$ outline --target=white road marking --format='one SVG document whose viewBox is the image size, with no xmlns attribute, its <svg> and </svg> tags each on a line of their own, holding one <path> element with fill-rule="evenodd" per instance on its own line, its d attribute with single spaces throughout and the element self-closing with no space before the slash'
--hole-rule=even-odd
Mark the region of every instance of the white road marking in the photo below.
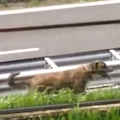
<svg viewBox="0 0 120 120">
<path fill-rule="evenodd" d="M 38 48 L 30 48 L 26 49 L 21 49 L 15 50 L 5 51 L 1 51 L 0 54 L 1 55 L 13 54 L 26 52 L 31 52 L 41 50 Z"/>
</svg>

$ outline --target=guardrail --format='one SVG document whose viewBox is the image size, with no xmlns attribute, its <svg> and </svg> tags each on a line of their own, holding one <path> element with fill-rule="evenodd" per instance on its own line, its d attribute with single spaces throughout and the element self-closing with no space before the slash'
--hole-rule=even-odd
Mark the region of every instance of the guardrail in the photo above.
<svg viewBox="0 0 120 120">
<path fill-rule="evenodd" d="M 100 51 L 92 52 L 81 54 L 74 54 L 66 55 L 62 56 L 50 57 L 54 63 L 58 65 L 60 67 L 68 65 L 72 65 L 85 63 L 90 61 L 98 59 L 101 60 L 107 61 L 112 58 L 110 53 L 109 50 L 105 50 L 107 51 Z M 4 62 L 0 63 L 0 74 L 12 72 L 17 71 L 19 72 L 29 70 L 44 69 L 45 61 L 42 57 L 42 60 L 41 58 L 37 58 L 38 59 L 19 60 L 21 61 Z M 118 48 L 117 50 L 118 54 L 120 51 Z"/>
<path fill-rule="evenodd" d="M 98 88 L 105 87 L 113 86 L 113 87 L 119 83 L 120 83 L 119 76 L 120 78 L 120 60 L 115 60 L 118 59 L 119 59 L 119 54 L 114 50 L 109 50 L 109 51 L 111 55 L 109 58 L 111 58 L 111 60 L 105 61 L 107 65 L 112 66 L 114 70 L 114 72 L 110 73 L 111 80 L 110 80 L 99 78 L 97 78 L 101 80 L 97 81 L 96 80 L 88 83 L 86 87 L 86 91 L 87 91 Z M 35 75 L 37 74 L 41 74 L 54 72 L 58 72 L 70 69 L 74 69 L 84 63 L 73 65 L 63 66 L 61 67 L 57 66 L 57 64 L 48 57 L 43 59 L 46 61 L 44 61 L 44 65 L 48 65 L 44 67 L 47 67 L 43 69 L 42 69 L 23 71 L 19 73 L 21 74 L 16 77 L 16 80 L 29 79 Z M 25 87 L 16 88 L 12 91 L 10 89 L 7 84 L 7 82 L 6 82 L 10 73 L 6 73 L 8 74 L 0 74 L 0 90 L 4 95 L 4 93 L 9 94 L 12 92 L 12 93 L 17 93 L 23 91 L 21 92 L 26 93 Z M 88 59 L 88 62 L 92 61 Z M 48 68 L 50 69 L 47 69 Z M 17 72 L 17 69 L 16 70 Z"/>
</svg>

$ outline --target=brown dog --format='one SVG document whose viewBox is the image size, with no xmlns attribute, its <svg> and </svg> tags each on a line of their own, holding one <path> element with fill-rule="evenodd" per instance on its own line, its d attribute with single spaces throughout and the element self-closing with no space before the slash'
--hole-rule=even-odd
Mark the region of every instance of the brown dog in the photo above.
<svg viewBox="0 0 120 120">
<path fill-rule="evenodd" d="M 42 87 L 49 88 L 53 88 L 51 87 L 58 88 L 62 88 L 66 87 L 70 88 L 74 90 L 74 92 L 81 93 L 79 92 L 84 92 L 86 84 L 88 81 L 93 80 L 93 75 L 99 74 L 100 75 L 103 77 L 110 79 L 108 74 L 106 73 L 108 72 L 112 72 L 113 70 L 112 68 L 107 66 L 103 61 L 101 61 L 97 60 L 92 62 L 81 66 L 75 69 L 63 71 L 62 72 L 48 73 L 37 75 L 32 78 L 33 79 L 28 80 L 24 80 L 17 83 L 14 82 L 14 77 L 20 73 L 13 73 L 9 76 L 8 83 L 9 86 L 14 87 L 17 85 L 27 85 L 30 91 L 36 89 L 37 87 L 44 88 Z"/>
</svg>

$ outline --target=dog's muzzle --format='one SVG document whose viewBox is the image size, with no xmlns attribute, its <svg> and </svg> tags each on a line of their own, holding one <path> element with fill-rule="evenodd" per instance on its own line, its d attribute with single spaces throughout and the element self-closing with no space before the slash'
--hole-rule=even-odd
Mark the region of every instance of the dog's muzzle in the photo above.
<svg viewBox="0 0 120 120">
<path fill-rule="evenodd" d="M 112 72 L 113 70 L 113 68 L 108 66 L 107 66 L 105 70 L 105 72 Z"/>
</svg>

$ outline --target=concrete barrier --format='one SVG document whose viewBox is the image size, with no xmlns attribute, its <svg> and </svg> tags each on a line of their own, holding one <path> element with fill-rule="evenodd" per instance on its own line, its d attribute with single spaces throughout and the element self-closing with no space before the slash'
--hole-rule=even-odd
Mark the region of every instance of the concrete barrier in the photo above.
<svg viewBox="0 0 120 120">
<path fill-rule="evenodd" d="M 1 11 L 0 14 L 0 29 L 4 29 L 28 27 L 48 26 L 55 25 L 68 24 L 85 23 L 105 21 L 110 21 L 119 20 L 120 18 L 118 10 L 119 12 L 120 10 L 120 1 L 118 0 L 108 1 L 92 2 L 88 3 L 76 4 L 63 5 L 46 7 L 42 7 L 26 9 L 15 10 L 5 11 Z"/>
</svg>

